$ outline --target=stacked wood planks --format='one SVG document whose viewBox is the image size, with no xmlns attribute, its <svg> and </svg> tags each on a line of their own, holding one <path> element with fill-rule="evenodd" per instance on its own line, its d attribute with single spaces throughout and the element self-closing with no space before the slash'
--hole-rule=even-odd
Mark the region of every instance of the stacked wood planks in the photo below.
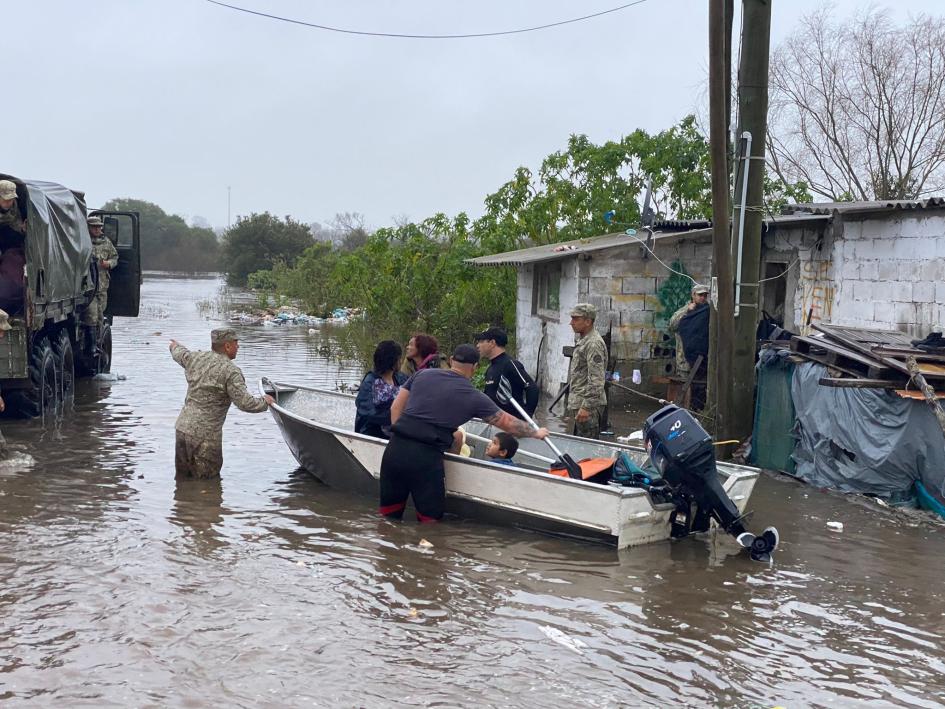
<svg viewBox="0 0 945 709">
<path fill-rule="evenodd" d="M 814 324 L 813 328 L 819 333 L 815 336 L 793 336 L 790 342 L 790 349 L 798 359 L 820 363 L 828 368 L 829 376 L 821 378 L 820 385 L 839 387 L 880 388 L 895 390 L 901 396 L 922 399 L 923 395 L 916 385 L 920 376 L 938 398 L 945 398 L 945 354 L 931 353 L 913 346 L 909 336 L 901 332 L 847 327 L 827 324 Z M 910 359 L 914 359 L 916 369 L 910 372 Z"/>
</svg>

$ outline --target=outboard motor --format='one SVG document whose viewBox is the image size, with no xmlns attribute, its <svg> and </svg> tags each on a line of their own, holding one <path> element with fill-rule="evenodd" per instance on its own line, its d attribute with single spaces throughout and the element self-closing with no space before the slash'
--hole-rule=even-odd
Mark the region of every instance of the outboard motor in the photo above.
<svg viewBox="0 0 945 709">
<path fill-rule="evenodd" d="M 690 532 L 708 531 L 710 518 L 714 518 L 725 531 L 735 537 L 741 546 L 750 550 L 751 559 L 768 562 L 779 541 L 777 529 L 770 527 L 757 537 L 746 530 L 736 505 L 727 495 L 719 482 L 715 457 L 711 437 L 688 411 L 671 404 L 660 409 L 646 420 L 643 427 L 644 441 L 652 463 L 664 478 L 680 492 L 673 520 L 673 536 L 684 536 Z M 692 501 L 698 506 L 695 516 L 690 515 Z"/>
</svg>

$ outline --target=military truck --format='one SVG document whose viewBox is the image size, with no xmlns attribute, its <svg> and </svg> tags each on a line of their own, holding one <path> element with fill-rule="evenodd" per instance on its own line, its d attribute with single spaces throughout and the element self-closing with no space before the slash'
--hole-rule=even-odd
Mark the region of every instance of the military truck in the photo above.
<svg viewBox="0 0 945 709">
<path fill-rule="evenodd" d="M 0 178 L 13 181 L 17 189 L 16 207 L 26 225 L 25 236 L 7 224 L 0 224 L 0 292 L 9 296 L 0 306 L 8 310 L 12 327 L 0 341 L 0 389 L 9 415 L 29 417 L 45 416 L 73 401 L 75 378 L 110 372 L 112 351 L 111 319 L 115 316 L 135 317 L 139 313 L 141 276 L 139 218 L 134 212 L 88 211 L 84 194 L 50 182 L 24 180 L 0 173 Z M 115 245 L 119 255 L 118 265 L 112 272 L 103 327 L 83 323 L 83 315 L 95 293 L 99 280 L 98 265 L 92 257 L 92 245 L 86 218 L 96 214 L 104 220 L 104 233 Z M 21 283 L 13 282 L 19 279 L 19 264 L 25 260 Z M 4 260 L 14 263 L 18 268 L 4 268 Z"/>
</svg>

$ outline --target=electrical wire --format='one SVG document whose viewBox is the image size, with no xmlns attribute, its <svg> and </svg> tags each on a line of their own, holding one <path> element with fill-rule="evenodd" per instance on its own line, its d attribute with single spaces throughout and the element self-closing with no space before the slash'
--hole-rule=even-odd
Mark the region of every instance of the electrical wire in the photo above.
<svg viewBox="0 0 945 709">
<path fill-rule="evenodd" d="M 634 235 L 626 235 L 635 240 L 652 255 L 655 260 L 672 273 L 682 276 L 690 280 L 694 285 L 698 282 L 690 275 L 676 270 L 670 267 L 657 256 L 654 250 L 649 247 L 643 240 Z M 772 281 L 785 276 L 793 267 L 799 263 L 799 257 L 796 257 L 780 274 L 762 279 L 755 283 L 742 283 L 743 286 L 756 286 L 768 281 Z"/>
<path fill-rule="evenodd" d="M 653 249 L 650 248 L 644 241 L 633 234 L 628 234 L 626 235 L 635 240 L 652 255 L 654 259 L 662 265 L 666 269 L 675 274 L 680 275 L 690 280 L 693 284 L 697 284 L 697 281 L 688 274 L 676 270 L 669 266 L 658 257 Z"/>
<path fill-rule="evenodd" d="M 319 24 L 271 14 L 233 5 L 217 0 L 204 0 L 209 3 L 243 13 L 315 29 L 345 34 L 365 36 L 407 39 L 466 39 L 512 35 L 542 30 L 580 22 L 620 11 L 643 3 L 648 0 L 637 0 L 609 9 L 583 16 L 536 26 L 500 31 L 476 33 L 450 34 L 415 34 L 380 32 L 375 32 L 342 28 Z"/>
</svg>

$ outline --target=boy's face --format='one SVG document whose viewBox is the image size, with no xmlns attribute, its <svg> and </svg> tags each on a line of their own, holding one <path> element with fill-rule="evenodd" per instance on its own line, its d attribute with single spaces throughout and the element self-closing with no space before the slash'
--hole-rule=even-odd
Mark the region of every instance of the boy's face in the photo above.
<svg viewBox="0 0 945 709">
<path fill-rule="evenodd" d="M 505 451 L 500 445 L 498 439 L 494 437 L 486 449 L 486 456 L 493 458 L 506 458 Z"/>
</svg>

